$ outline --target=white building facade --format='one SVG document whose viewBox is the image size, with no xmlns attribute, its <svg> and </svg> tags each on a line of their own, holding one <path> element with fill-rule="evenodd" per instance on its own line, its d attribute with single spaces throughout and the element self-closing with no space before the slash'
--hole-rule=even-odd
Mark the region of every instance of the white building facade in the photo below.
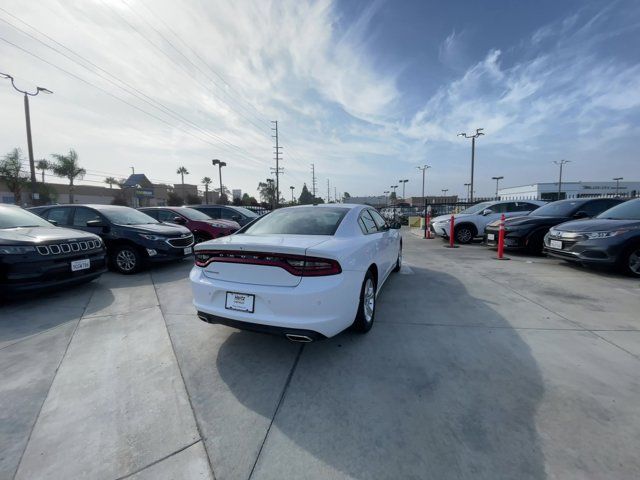
<svg viewBox="0 0 640 480">
<path fill-rule="evenodd" d="M 563 182 L 561 188 L 561 193 L 560 198 L 581 198 L 593 196 L 610 195 L 618 195 L 628 197 L 640 196 L 640 182 L 634 181 L 620 181 L 618 184 L 614 181 L 606 181 L 604 182 Z M 498 195 L 501 200 L 513 200 L 530 198 L 550 201 L 558 199 L 558 183 L 551 182 L 547 183 L 538 183 L 513 187 L 502 188 L 498 190 Z"/>
</svg>

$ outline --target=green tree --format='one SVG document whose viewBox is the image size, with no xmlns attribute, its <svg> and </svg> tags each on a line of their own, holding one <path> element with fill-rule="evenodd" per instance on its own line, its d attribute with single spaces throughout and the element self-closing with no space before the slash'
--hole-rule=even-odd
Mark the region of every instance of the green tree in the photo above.
<svg viewBox="0 0 640 480">
<path fill-rule="evenodd" d="M 186 196 L 186 203 L 189 205 L 201 204 L 202 203 L 202 199 L 198 195 L 194 195 L 189 193 Z"/>
<path fill-rule="evenodd" d="M 78 178 L 82 179 L 86 173 L 85 169 L 79 166 L 78 161 L 78 156 L 76 150 L 70 149 L 68 155 L 56 154 L 51 155 L 57 160 L 52 166 L 53 173 L 57 176 L 67 178 L 69 181 L 69 203 L 74 203 L 74 180 Z"/>
<path fill-rule="evenodd" d="M 188 175 L 189 173 L 189 172 L 186 167 L 182 166 L 178 168 L 176 172 L 179 175 L 181 175 L 181 182 L 184 187 L 184 175 Z"/>
<path fill-rule="evenodd" d="M 184 205 L 184 199 L 174 192 L 169 192 L 167 196 L 167 205 L 172 206 L 180 206 Z"/>
<path fill-rule="evenodd" d="M 236 197 L 237 198 L 233 198 L 232 203 L 232 205 L 237 206 L 242 206 L 242 201 L 241 199 Z"/>
<path fill-rule="evenodd" d="M 343 195 L 343 203 L 349 203 L 351 196 L 348 192 L 344 192 Z"/>
<path fill-rule="evenodd" d="M 105 183 L 109 185 L 110 189 L 112 189 L 114 184 L 118 184 L 119 182 L 118 180 L 113 177 L 106 177 L 104 180 Z"/>
<path fill-rule="evenodd" d="M 245 192 L 242 196 L 241 203 L 246 206 L 251 205 L 251 197 L 246 193 Z"/>
<path fill-rule="evenodd" d="M 209 186 L 212 182 L 211 178 L 206 176 L 201 180 L 201 181 L 205 188 L 205 203 L 209 205 L 209 196 L 208 194 L 209 190 Z"/>
<path fill-rule="evenodd" d="M 46 170 L 50 170 L 52 166 L 50 162 L 45 159 L 41 159 L 36 162 L 35 168 L 38 170 L 41 170 L 42 183 L 45 183 L 45 172 Z"/>
<path fill-rule="evenodd" d="M 22 190 L 27 183 L 27 173 L 22 171 L 23 158 L 20 149 L 14 148 L 13 150 L 6 154 L 0 162 L 0 178 L 2 178 L 6 184 L 8 189 L 14 194 L 14 203 L 18 205 L 21 204 L 21 198 Z"/>
<path fill-rule="evenodd" d="M 275 182 L 271 179 L 267 179 L 266 182 L 260 182 L 257 189 L 259 193 L 260 199 L 265 203 L 269 205 L 274 206 L 276 197 L 276 191 Z"/>
<path fill-rule="evenodd" d="M 314 202 L 314 198 L 305 183 L 302 188 L 298 201 L 299 204 L 304 205 L 313 204 Z"/>
</svg>

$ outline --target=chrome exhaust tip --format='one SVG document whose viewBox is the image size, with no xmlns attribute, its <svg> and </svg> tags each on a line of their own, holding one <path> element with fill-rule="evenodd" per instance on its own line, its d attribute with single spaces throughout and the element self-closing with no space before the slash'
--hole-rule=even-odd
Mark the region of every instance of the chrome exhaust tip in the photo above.
<svg viewBox="0 0 640 480">
<path fill-rule="evenodd" d="M 304 343 L 309 343 L 313 341 L 313 339 L 308 336 L 304 335 L 292 334 L 285 334 L 286 338 L 291 341 L 293 342 Z"/>
</svg>

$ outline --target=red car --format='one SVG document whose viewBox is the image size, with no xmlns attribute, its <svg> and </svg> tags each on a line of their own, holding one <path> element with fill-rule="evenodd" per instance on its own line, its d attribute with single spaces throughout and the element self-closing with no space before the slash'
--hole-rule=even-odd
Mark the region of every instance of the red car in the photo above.
<svg viewBox="0 0 640 480">
<path fill-rule="evenodd" d="M 182 225 L 189 229 L 193 233 L 195 243 L 199 243 L 208 240 L 229 235 L 237 231 L 241 227 L 237 222 L 229 220 L 213 219 L 207 215 L 194 209 L 186 207 L 146 207 L 138 209 L 142 212 L 161 222 Z"/>
</svg>

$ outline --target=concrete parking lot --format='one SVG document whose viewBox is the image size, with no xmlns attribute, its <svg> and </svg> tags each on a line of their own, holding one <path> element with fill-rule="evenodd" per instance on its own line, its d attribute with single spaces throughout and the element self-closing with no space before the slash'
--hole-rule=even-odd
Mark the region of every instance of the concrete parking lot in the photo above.
<svg viewBox="0 0 640 480">
<path fill-rule="evenodd" d="M 446 250 L 440 240 L 422 240 L 404 231 L 405 267 L 390 278 L 379 298 L 376 324 L 367 336 L 347 332 L 326 341 L 301 346 L 283 339 L 205 324 L 194 315 L 187 278 L 190 262 L 164 266 L 130 277 L 109 273 L 93 284 L 0 306 L 0 478 L 25 479 L 179 479 L 183 478 L 254 479 L 638 479 L 640 471 L 640 281 L 609 273 L 588 270 L 546 258 L 511 255 L 511 261 L 494 261 L 494 253 L 477 244 Z"/>
</svg>

